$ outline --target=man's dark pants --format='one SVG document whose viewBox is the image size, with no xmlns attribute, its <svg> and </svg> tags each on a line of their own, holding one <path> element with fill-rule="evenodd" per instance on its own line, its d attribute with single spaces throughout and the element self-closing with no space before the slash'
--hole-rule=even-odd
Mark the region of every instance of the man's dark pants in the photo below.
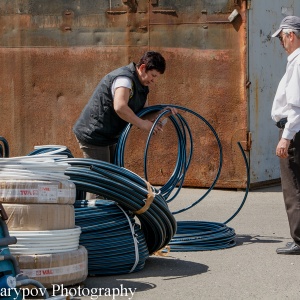
<svg viewBox="0 0 300 300">
<path fill-rule="evenodd" d="M 288 151 L 289 157 L 284 159 L 280 159 L 281 182 L 284 200 L 289 223 L 291 236 L 294 240 L 296 244 L 300 245 L 300 132 L 295 135 L 295 137 L 291 142 Z M 280 138 L 282 135 L 283 129 L 280 129 Z"/>
</svg>

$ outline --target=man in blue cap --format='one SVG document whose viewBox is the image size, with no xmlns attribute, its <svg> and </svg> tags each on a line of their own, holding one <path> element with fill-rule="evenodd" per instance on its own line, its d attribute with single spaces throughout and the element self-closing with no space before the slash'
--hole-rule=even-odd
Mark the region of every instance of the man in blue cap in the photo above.
<svg viewBox="0 0 300 300">
<path fill-rule="evenodd" d="M 284 200 L 289 223 L 291 237 L 293 238 L 293 242 L 288 242 L 285 247 L 279 248 L 275 251 L 279 254 L 300 254 L 300 131 L 300 38 L 300 18 L 296 16 L 287 16 L 282 21 L 278 30 L 271 37 L 278 37 L 288 56 L 286 71 L 279 84 L 277 89 L 272 108 L 271 115 L 277 126 L 280 130 L 280 139 L 276 148 L 276 154 L 280 159 L 281 182 Z"/>
</svg>

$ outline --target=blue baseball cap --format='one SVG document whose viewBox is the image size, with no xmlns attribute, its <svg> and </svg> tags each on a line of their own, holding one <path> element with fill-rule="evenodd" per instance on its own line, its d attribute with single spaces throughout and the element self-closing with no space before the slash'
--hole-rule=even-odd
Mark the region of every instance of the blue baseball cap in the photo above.
<svg viewBox="0 0 300 300">
<path fill-rule="evenodd" d="M 287 16 L 281 21 L 279 29 L 274 33 L 273 32 L 272 37 L 278 37 L 278 36 L 283 29 L 289 29 L 297 31 L 300 31 L 300 17 L 296 16 Z"/>
</svg>

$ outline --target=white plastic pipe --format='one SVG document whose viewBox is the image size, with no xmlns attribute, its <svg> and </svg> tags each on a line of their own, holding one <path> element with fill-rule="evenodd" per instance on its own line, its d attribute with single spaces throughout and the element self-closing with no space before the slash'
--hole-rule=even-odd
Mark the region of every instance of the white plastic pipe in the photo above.
<svg viewBox="0 0 300 300">
<path fill-rule="evenodd" d="M 79 246 L 79 240 L 81 232 L 81 228 L 78 226 L 74 227 L 76 228 L 61 230 L 35 231 L 10 231 L 10 235 L 17 237 L 17 243 L 8 247 L 13 255 L 38 254 L 47 254 L 77 250 Z"/>
</svg>

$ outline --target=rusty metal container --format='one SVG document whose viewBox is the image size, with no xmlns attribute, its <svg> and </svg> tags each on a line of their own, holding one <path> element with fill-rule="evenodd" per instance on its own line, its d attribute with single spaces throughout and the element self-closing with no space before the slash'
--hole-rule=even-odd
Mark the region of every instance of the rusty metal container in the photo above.
<svg viewBox="0 0 300 300">
<path fill-rule="evenodd" d="M 213 126 L 221 141 L 223 150 L 223 165 L 221 175 L 216 186 L 222 188 L 244 188 L 246 184 L 246 169 L 236 142 L 241 142 L 250 162 L 255 154 L 255 165 L 251 165 L 251 178 L 254 184 L 275 180 L 278 176 L 278 169 L 271 157 L 266 167 L 271 169 L 262 175 L 259 170 L 270 150 L 269 136 L 274 137 L 274 133 L 265 133 L 266 143 L 264 151 L 257 150 L 258 142 L 250 139 L 258 134 L 252 124 L 261 125 L 256 119 L 259 114 L 258 99 L 263 93 L 248 75 L 253 54 L 249 53 L 252 27 L 249 17 L 255 18 L 256 6 L 267 11 L 278 9 L 279 1 L 266 1 L 259 5 L 259 1 L 229 0 L 208 1 L 204 0 L 139 0 L 115 0 L 105 1 L 83 0 L 74 1 L 68 0 L 0 0 L 0 102 L 1 134 L 9 141 L 12 156 L 26 155 L 37 145 L 53 144 L 66 145 L 77 158 L 82 156 L 72 131 L 72 127 L 100 79 L 109 71 L 136 60 L 148 49 L 160 51 L 167 61 L 167 69 L 159 82 L 150 91 L 149 104 L 173 104 L 189 108 L 202 116 Z M 218 146 L 214 137 L 205 125 L 187 114 L 187 120 L 192 130 L 194 141 L 194 153 L 184 186 L 209 187 L 216 174 L 219 165 Z M 171 124 L 167 124 L 163 134 L 153 138 L 149 155 L 149 180 L 152 184 L 163 185 L 172 172 L 177 153 L 177 141 Z M 142 160 L 145 136 L 138 130 L 133 128 L 126 146 L 126 167 L 144 176 Z M 281 16 L 279 12 L 277 17 L 270 20 L 269 26 L 277 26 Z M 254 78 L 259 73 L 257 65 L 251 72 Z M 275 93 L 274 83 L 268 87 L 269 94 Z M 275 47 L 269 40 L 269 47 Z M 278 51 L 273 56 L 280 56 Z M 259 29 L 261 24 L 255 24 Z"/>
</svg>

